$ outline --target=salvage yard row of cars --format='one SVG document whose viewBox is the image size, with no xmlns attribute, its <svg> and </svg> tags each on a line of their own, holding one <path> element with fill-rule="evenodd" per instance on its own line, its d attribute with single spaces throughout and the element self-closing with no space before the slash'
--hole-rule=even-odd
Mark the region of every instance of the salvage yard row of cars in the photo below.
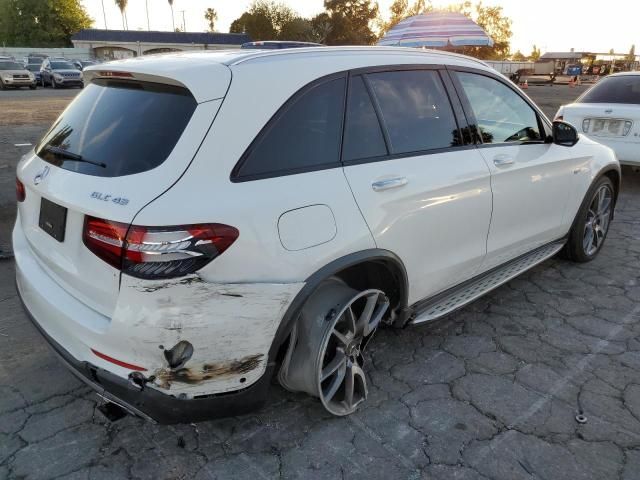
<svg viewBox="0 0 640 480">
<path fill-rule="evenodd" d="M 0 89 L 26 87 L 33 90 L 40 86 L 44 87 L 49 86 L 53 88 L 74 87 L 84 87 L 82 71 L 86 66 L 95 65 L 96 61 L 86 60 L 71 60 L 64 58 L 50 57 L 44 55 L 25 57 L 22 62 L 18 62 L 12 57 L 0 56 Z"/>
<path fill-rule="evenodd" d="M 368 398 L 365 349 L 379 326 L 405 327 L 439 319 L 558 253 L 577 263 L 593 260 L 604 246 L 620 188 L 621 168 L 613 150 L 589 138 L 588 134 L 638 139 L 640 122 L 617 106 L 587 112 L 583 121 L 567 107 L 558 114 L 574 122 L 550 121 L 518 87 L 479 60 L 449 53 L 390 47 L 316 47 L 295 49 L 189 52 L 119 61 L 84 70 L 85 86 L 37 145 L 18 162 L 16 184 L 18 214 L 13 234 L 17 288 L 30 319 L 69 367 L 104 398 L 135 414 L 157 422 L 187 422 L 248 411 L 264 403 L 274 375 L 285 389 L 314 395 L 332 415 L 350 415 Z M 639 105 L 636 85 L 620 84 Z"/>
</svg>

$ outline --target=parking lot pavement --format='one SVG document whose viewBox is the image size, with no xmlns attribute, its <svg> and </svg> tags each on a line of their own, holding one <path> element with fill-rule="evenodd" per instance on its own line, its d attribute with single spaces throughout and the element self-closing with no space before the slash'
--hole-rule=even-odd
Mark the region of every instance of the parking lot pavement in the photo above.
<svg viewBox="0 0 640 480">
<path fill-rule="evenodd" d="M 285 392 L 274 384 L 268 405 L 261 411 L 241 417 L 179 426 L 156 426 L 130 416 L 111 424 L 96 409 L 96 397 L 59 363 L 22 312 L 13 284 L 14 262 L 0 262 L 0 478 L 49 479 L 127 478 L 194 479 L 334 478 L 521 479 L 571 480 L 638 479 L 640 468 L 640 176 L 625 168 L 623 187 L 607 243 L 595 262 L 577 265 L 555 257 L 447 318 L 427 326 L 377 332 L 366 354 L 371 386 L 367 403 L 357 414 L 343 418 L 330 417 L 314 398 Z M 4 196 L 8 187 L 13 196 L 13 169 L 21 147 L 0 148 L 0 173 L 0 210 L 12 211 Z M 47 126 L 29 125 L 0 129 L 1 142 L 35 141 Z M 8 241 L 8 213 L 0 215 L 0 241 Z M 557 87 L 529 87 L 532 98 Z M 578 413 L 585 415 L 585 424 L 575 421 Z"/>
</svg>

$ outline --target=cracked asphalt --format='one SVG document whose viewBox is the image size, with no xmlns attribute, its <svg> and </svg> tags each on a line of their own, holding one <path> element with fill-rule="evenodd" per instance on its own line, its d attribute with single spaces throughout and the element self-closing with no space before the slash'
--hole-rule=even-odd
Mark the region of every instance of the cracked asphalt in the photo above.
<svg viewBox="0 0 640 480">
<path fill-rule="evenodd" d="M 554 257 L 444 320 L 420 327 L 378 331 L 366 354 L 369 377 L 369 401 L 355 414 L 345 418 L 330 417 L 315 398 L 285 392 L 274 383 L 268 405 L 262 410 L 245 416 L 187 425 L 156 426 L 131 416 L 110 424 L 96 408 L 98 398 L 59 363 L 23 313 L 13 285 L 13 260 L 0 261 L 0 478 L 53 479 L 172 479 L 369 478 L 486 480 L 551 479 L 573 480 L 640 479 L 640 174 L 624 168 L 622 191 L 607 242 L 595 262 L 577 265 Z M 13 144 L 36 141 L 48 125 L 42 124 L 0 126 L 0 249 L 8 249 L 14 213 L 13 187 L 15 163 L 25 148 Z M 581 93 L 564 87 L 531 87 L 528 93 L 552 116 L 560 102 Z M 18 92 L 1 92 L 0 107 L 8 96 Z M 585 424 L 575 421 L 578 414 L 586 416 Z"/>
</svg>

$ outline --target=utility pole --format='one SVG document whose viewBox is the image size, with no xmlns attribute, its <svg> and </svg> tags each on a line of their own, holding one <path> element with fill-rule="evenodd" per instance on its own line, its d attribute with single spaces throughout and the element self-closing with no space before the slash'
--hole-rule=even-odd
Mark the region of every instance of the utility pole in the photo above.
<svg viewBox="0 0 640 480">
<path fill-rule="evenodd" d="M 185 10 L 181 10 L 182 15 L 183 19 L 183 32 L 186 32 L 186 27 L 185 14 Z"/>
<path fill-rule="evenodd" d="M 107 25 L 106 16 L 104 5 L 104 0 L 101 0 L 102 6 L 103 14 L 105 29 L 106 30 L 108 29 Z"/>
</svg>

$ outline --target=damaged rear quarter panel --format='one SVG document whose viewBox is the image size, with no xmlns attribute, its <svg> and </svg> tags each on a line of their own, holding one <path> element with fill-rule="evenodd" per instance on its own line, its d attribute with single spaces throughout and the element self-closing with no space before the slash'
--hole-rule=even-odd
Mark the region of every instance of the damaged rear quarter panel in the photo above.
<svg viewBox="0 0 640 480">
<path fill-rule="evenodd" d="M 266 369 L 269 349 L 281 319 L 304 283 L 244 283 L 230 284 L 208 283 L 195 274 L 184 278 L 155 281 L 141 280 L 123 274 L 120 296 L 113 318 L 112 332 L 127 342 L 132 362 L 147 367 L 147 376 L 154 376 L 153 387 L 174 395 L 183 393 L 189 396 L 221 393 L 247 387 L 259 379 Z M 163 349 L 169 349 L 182 340 L 190 342 L 194 349 L 192 358 L 179 368 L 171 370 L 163 354 Z"/>
</svg>

